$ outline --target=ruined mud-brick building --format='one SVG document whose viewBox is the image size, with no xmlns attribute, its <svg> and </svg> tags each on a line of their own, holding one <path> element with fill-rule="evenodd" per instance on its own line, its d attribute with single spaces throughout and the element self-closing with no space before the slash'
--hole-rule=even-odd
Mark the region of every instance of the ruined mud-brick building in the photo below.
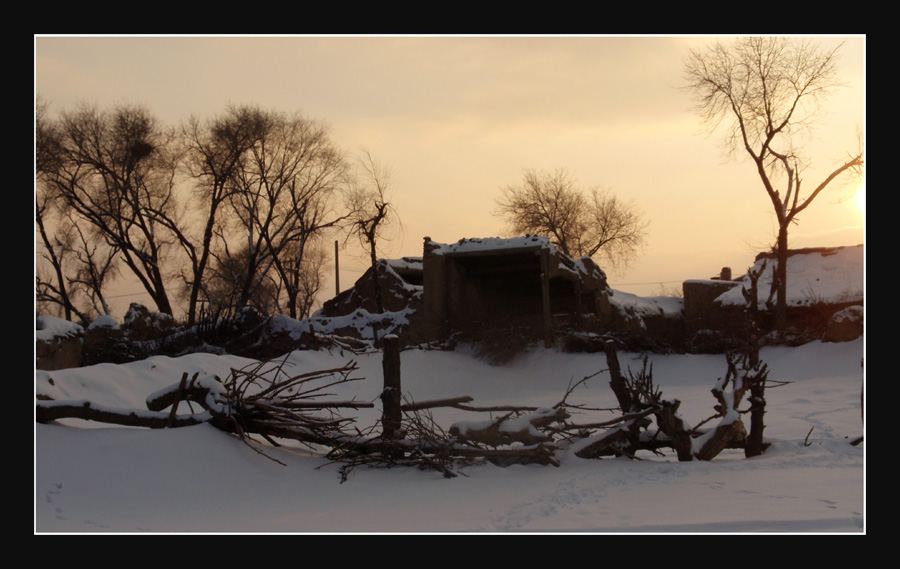
<svg viewBox="0 0 900 569">
<path fill-rule="evenodd" d="M 404 257 L 400 259 L 380 259 L 374 267 L 370 267 L 356 282 L 354 286 L 339 293 L 333 298 L 325 302 L 322 308 L 317 312 L 317 316 L 330 317 L 346 316 L 361 309 L 373 314 L 376 312 L 375 293 L 375 279 L 380 284 L 383 308 L 387 312 L 398 312 L 411 307 L 417 310 L 422 304 L 423 265 L 421 257 Z"/>
<path fill-rule="evenodd" d="M 848 247 L 824 247 L 789 250 L 787 269 L 787 326 L 796 330 L 820 333 L 828 327 L 833 316 L 850 307 L 861 307 L 864 302 L 864 245 Z M 744 289 L 749 289 L 750 283 L 747 274 L 731 280 L 730 269 L 726 268 L 716 278 L 702 280 L 687 280 L 683 284 L 685 331 L 687 336 L 708 332 L 736 336 L 744 336 L 747 315 Z M 773 277 L 776 262 L 774 252 L 759 253 L 750 271 L 761 274 L 757 284 L 758 324 L 763 331 L 771 330 L 774 322 L 774 302 Z"/>
<path fill-rule="evenodd" d="M 428 341 L 446 340 L 454 332 L 476 331 L 512 326 L 529 329 L 549 346 L 553 340 L 553 331 L 559 326 L 576 323 L 587 318 L 597 319 L 609 314 L 609 289 L 604 272 L 589 258 L 575 260 L 563 254 L 544 237 L 527 236 L 518 238 L 463 239 L 453 244 L 438 244 L 425 237 L 423 261 L 423 334 Z"/>
<path fill-rule="evenodd" d="M 374 283 L 379 282 L 385 313 L 403 313 L 403 325 L 388 330 L 401 336 L 406 344 L 447 341 L 454 333 L 482 332 L 498 328 L 517 330 L 551 344 L 555 330 L 588 322 L 596 323 L 608 319 L 610 314 L 609 289 L 604 272 L 588 258 L 575 260 L 563 254 L 544 237 L 528 236 L 515 238 L 464 239 L 452 244 L 436 243 L 426 236 L 422 256 L 380 261 L 374 269 L 369 269 L 352 287 L 326 302 L 313 318 L 320 328 L 349 315 L 363 312 L 375 314 Z"/>
</svg>

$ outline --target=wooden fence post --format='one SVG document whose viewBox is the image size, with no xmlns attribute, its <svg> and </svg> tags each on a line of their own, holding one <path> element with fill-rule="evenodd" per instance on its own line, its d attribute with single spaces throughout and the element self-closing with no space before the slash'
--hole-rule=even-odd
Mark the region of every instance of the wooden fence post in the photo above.
<svg viewBox="0 0 900 569">
<path fill-rule="evenodd" d="M 401 426 L 401 401 L 400 348 L 398 335 L 389 334 L 383 337 L 383 363 L 384 387 L 381 397 L 383 406 L 382 425 L 382 439 L 391 440 L 396 436 Z"/>
</svg>

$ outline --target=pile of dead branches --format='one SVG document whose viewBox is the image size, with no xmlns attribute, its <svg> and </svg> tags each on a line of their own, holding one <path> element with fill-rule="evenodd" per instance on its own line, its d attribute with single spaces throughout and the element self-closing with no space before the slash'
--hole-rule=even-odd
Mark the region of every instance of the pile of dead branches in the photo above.
<svg viewBox="0 0 900 569">
<path fill-rule="evenodd" d="M 563 406 L 549 408 L 501 406 L 495 407 L 480 407 L 468 405 L 472 400 L 468 395 L 456 398 L 422 402 L 406 401 L 401 407 L 403 414 L 402 427 L 392 437 L 376 436 L 356 439 L 333 449 L 327 456 L 334 462 L 339 464 L 342 481 L 346 479 L 350 472 L 359 466 L 380 467 L 409 466 L 441 472 L 445 477 L 456 477 L 464 467 L 487 462 L 502 466 L 517 464 L 536 464 L 560 466 L 555 454 L 561 448 L 556 442 L 554 425 L 562 424 L 570 416 Z M 447 431 L 434 420 L 430 410 L 439 407 L 451 408 L 480 413 L 499 413 L 499 416 L 480 421 L 454 423 Z"/>
<path fill-rule="evenodd" d="M 642 368 L 636 372 L 629 370 L 627 376 L 620 372 L 614 348 L 608 345 L 607 350 L 611 386 L 618 400 L 621 413 L 615 426 L 579 445 L 574 454 L 582 458 L 599 458 L 605 456 L 627 456 L 635 459 L 638 451 L 658 452 L 664 448 L 673 449 L 680 461 L 711 460 L 727 448 L 745 449 L 745 454 L 751 456 L 763 451 L 756 448 L 754 441 L 762 442 L 762 415 L 765 405 L 762 393 L 768 378 L 768 367 L 748 353 L 734 352 L 726 354 L 727 371 L 724 377 L 717 380 L 711 391 L 715 399 L 714 414 L 692 427 L 688 426 L 678 412 L 680 401 L 663 397 L 660 389 L 654 384 L 651 366 L 645 356 Z M 742 421 L 742 415 L 751 413 L 751 430 L 749 434 Z M 610 425 L 611 421 L 600 425 L 583 425 L 584 429 Z M 742 408 L 741 403 L 750 399 L 750 408 Z M 704 424 L 715 422 L 715 427 L 705 428 Z"/>
<path fill-rule="evenodd" d="M 285 360 L 260 362 L 234 371 L 225 379 L 199 373 L 183 375 L 180 382 L 149 396 L 146 411 L 110 409 L 84 401 L 38 401 L 36 411 L 38 422 L 75 418 L 151 428 L 170 428 L 206 423 L 236 436 L 266 457 L 264 441 L 275 447 L 287 440 L 298 441 L 324 454 L 332 464 L 338 463 L 342 481 L 358 466 L 382 467 L 411 466 L 440 472 L 447 477 L 457 476 L 463 467 L 478 463 L 559 465 L 561 452 L 570 451 L 577 457 L 591 459 L 613 456 L 638 457 L 640 450 L 658 454 L 665 448 L 674 449 L 679 460 L 710 460 L 726 448 L 745 448 L 750 438 L 740 415 L 765 409 L 759 386 L 766 384 L 767 368 L 746 355 L 728 355 L 728 373 L 714 384 L 715 414 L 690 428 L 678 414 L 679 401 L 665 399 L 652 379 L 652 367 L 645 356 L 641 370 L 622 374 L 612 341 L 606 345 L 608 367 L 570 385 L 560 402 L 547 407 L 500 406 L 477 407 L 469 396 L 417 403 L 408 396 L 400 407 L 403 417 L 359 429 L 354 419 L 338 415 L 339 410 L 374 407 L 372 402 L 326 400 L 332 387 L 358 379 L 356 362 L 337 368 L 290 375 Z M 595 409 L 568 401 L 577 388 L 603 373 L 609 373 L 610 385 L 619 403 L 615 409 Z M 487 419 L 458 422 L 445 429 L 436 422 L 431 413 L 436 408 L 451 408 L 487 415 Z M 595 423 L 575 423 L 572 415 L 596 411 L 618 412 L 618 416 Z M 188 406 L 188 413 L 178 414 L 180 405 Z M 716 426 L 704 429 L 703 424 L 715 420 Z M 739 408 L 749 398 L 751 409 Z"/>
<path fill-rule="evenodd" d="M 289 375 L 285 358 L 279 361 L 262 361 L 241 369 L 233 369 L 224 380 L 212 375 L 195 373 L 189 378 L 187 373 L 183 374 L 181 381 L 149 396 L 146 411 L 114 409 L 85 401 L 39 401 L 36 406 L 36 421 L 43 423 L 59 419 L 74 418 L 107 423 L 152 428 L 172 428 L 207 423 L 225 432 L 234 434 L 263 455 L 255 435 L 275 446 L 279 446 L 276 439 L 289 439 L 309 445 L 337 446 L 356 436 L 349 428 L 356 420 L 338 415 L 338 409 L 374 407 L 373 403 L 361 401 L 325 401 L 321 398 L 331 395 L 327 390 L 339 384 L 363 379 L 351 376 L 359 367 L 352 361 L 342 367 Z M 189 407 L 189 414 L 177 414 L 181 403 Z"/>
</svg>

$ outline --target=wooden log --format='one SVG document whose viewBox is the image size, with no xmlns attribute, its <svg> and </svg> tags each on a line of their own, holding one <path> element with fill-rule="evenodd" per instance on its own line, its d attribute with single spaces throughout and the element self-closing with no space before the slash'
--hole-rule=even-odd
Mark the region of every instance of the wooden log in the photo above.
<svg viewBox="0 0 900 569">
<path fill-rule="evenodd" d="M 160 413 L 151 411 L 139 413 L 133 410 L 116 409 L 99 406 L 87 401 L 82 402 L 44 402 L 36 405 L 36 421 L 42 423 L 50 422 L 54 420 L 72 418 L 128 426 L 154 428 L 179 427 L 196 425 L 209 421 L 209 416 L 205 414 L 184 416 L 172 418 L 166 413 Z"/>
<path fill-rule="evenodd" d="M 727 448 L 732 448 L 734 444 L 745 439 L 747 435 L 746 430 L 739 417 L 734 419 L 736 420 L 720 423 L 703 443 L 700 449 L 694 454 L 698 459 L 706 461 L 712 460 L 716 456 L 723 450 Z"/>
<path fill-rule="evenodd" d="M 616 428 L 609 430 L 603 435 L 577 451 L 574 454 L 580 458 L 591 459 L 607 456 L 624 454 L 631 456 L 626 450 L 630 445 L 629 440 L 631 436 L 629 423 L 626 423 Z"/>
</svg>

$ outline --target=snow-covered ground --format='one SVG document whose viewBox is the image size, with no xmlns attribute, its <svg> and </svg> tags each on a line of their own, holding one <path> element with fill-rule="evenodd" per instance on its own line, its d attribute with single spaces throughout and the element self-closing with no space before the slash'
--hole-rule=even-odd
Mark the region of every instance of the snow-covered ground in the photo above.
<svg viewBox="0 0 900 569">
<path fill-rule="evenodd" d="M 408 468 L 352 470 L 348 480 L 341 484 L 337 466 L 298 448 L 265 448 L 283 466 L 255 452 L 239 440 L 206 425 L 164 430 L 119 427 L 73 420 L 34 425 L 35 532 L 753 532 L 865 532 L 865 443 L 852 447 L 850 441 L 864 434 L 860 396 L 863 385 L 864 339 L 838 344 L 815 342 L 798 347 L 766 347 L 762 352 L 772 380 L 790 382 L 769 390 L 765 437 L 773 444 L 763 456 L 746 460 L 739 451 L 726 451 L 710 462 L 677 462 L 673 454 L 641 456 L 642 460 L 617 459 L 585 460 L 563 452 L 560 466 L 475 466 L 448 480 L 435 472 Z M 463 346 L 453 352 L 412 350 L 402 352 L 402 390 L 415 401 L 469 395 L 477 405 L 508 404 L 551 406 L 560 400 L 569 384 L 608 366 L 603 354 L 568 354 L 538 348 L 501 367 L 488 366 Z M 237 357 L 195 354 L 177 358 L 157 357 L 125 365 L 102 365 L 36 374 L 36 391 L 58 399 L 84 399 L 112 407 L 142 409 L 149 394 L 179 381 L 183 372 L 203 371 L 222 375 L 251 362 Z M 653 355 L 653 376 L 667 398 L 682 399 L 681 415 L 692 425 L 713 414 L 713 382 L 725 373 L 725 357 L 710 355 Z M 381 354 L 356 355 L 335 351 L 296 351 L 289 356 L 292 372 L 331 368 L 356 360 L 363 379 L 334 390 L 334 399 L 354 398 L 374 402 L 376 408 L 349 413 L 363 425 L 371 424 L 381 412 L 377 397 L 382 388 Z M 616 402 L 603 372 L 569 398 L 596 407 L 613 407 Z M 485 416 L 450 409 L 434 411 L 435 420 L 446 429 L 454 422 L 477 420 Z M 638 354 L 619 354 L 622 367 L 639 368 Z"/>
</svg>

